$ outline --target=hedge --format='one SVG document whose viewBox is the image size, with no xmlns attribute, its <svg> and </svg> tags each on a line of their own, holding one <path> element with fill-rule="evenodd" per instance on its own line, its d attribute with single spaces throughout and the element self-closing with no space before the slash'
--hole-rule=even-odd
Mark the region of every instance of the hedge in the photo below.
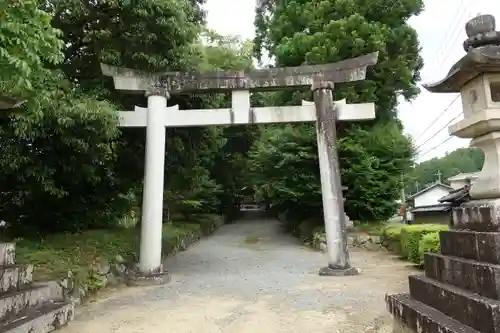
<svg viewBox="0 0 500 333">
<path fill-rule="evenodd" d="M 430 233 L 448 229 L 448 225 L 434 224 L 417 224 L 415 225 L 410 225 L 402 228 L 401 235 L 401 243 L 402 257 L 416 264 L 420 264 L 419 244 L 422 237 L 427 234 Z"/>
<path fill-rule="evenodd" d="M 424 253 L 429 252 L 435 252 L 433 253 L 440 252 L 439 231 L 448 230 L 448 226 L 440 224 L 418 224 L 414 225 L 396 224 L 391 224 L 382 229 L 382 239 L 385 245 L 389 250 L 398 254 L 404 259 L 412 262 L 419 266 L 423 266 Z"/>
<path fill-rule="evenodd" d="M 384 243 L 390 251 L 400 254 L 402 252 L 401 245 L 401 232 L 404 227 L 408 226 L 404 224 L 399 223 L 397 224 L 390 224 L 383 228 L 381 233 L 382 239 Z"/>
<path fill-rule="evenodd" d="M 424 264 L 424 254 L 429 252 L 436 253 L 440 252 L 440 243 L 439 232 L 431 232 L 426 234 L 420 239 L 419 244 L 419 261 L 418 265 L 422 267 Z"/>
</svg>

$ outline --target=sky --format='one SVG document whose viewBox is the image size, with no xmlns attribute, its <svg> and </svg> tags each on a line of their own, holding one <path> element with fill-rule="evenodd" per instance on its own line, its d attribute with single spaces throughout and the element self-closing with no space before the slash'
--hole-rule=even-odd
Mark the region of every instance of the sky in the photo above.
<svg viewBox="0 0 500 333">
<path fill-rule="evenodd" d="M 411 18 L 409 22 L 418 33 L 425 65 L 421 73 L 422 83 L 434 82 L 443 78 L 454 63 L 465 54 L 462 44 L 466 37 L 464 29 L 466 21 L 478 14 L 492 14 L 498 18 L 497 30 L 500 25 L 500 1 L 494 0 L 424 0 L 425 10 L 421 15 Z M 461 99 L 455 94 L 443 94 L 429 93 L 422 88 L 420 95 L 410 103 L 401 101 L 398 111 L 398 116 L 404 124 L 406 133 L 412 136 L 417 147 L 419 162 L 441 156 L 458 148 L 469 146 L 469 140 L 449 136 L 447 126 L 462 119 L 462 112 Z M 205 8 L 208 13 L 208 26 L 223 35 L 238 35 L 244 38 L 254 38 L 254 11 L 256 0 L 208 0 Z"/>
</svg>

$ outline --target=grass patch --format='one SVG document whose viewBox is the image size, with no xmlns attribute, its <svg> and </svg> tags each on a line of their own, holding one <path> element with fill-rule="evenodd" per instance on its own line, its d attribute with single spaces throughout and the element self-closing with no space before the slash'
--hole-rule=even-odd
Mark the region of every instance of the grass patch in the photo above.
<svg viewBox="0 0 500 333">
<path fill-rule="evenodd" d="M 139 252 L 140 230 L 136 228 L 121 228 L 110 230 L 93 230 L 72 234 L 61 234 L 51 235 L 41 239 L 16 239 L 16 264 L 35 264 L 34 277 L 36 281 L 57 279 L 66 276 L 70 269 L 78 279 L 84 279 L 88 277 L 91 265 L 97 262 L 99 258 L 111 259 L 120 254 L 126 261 L 137 261 Z M 195 220 L 185 221 L 177 221 L 172 224 L 163 224 L 163 251 L 165 255 L 185 248 L 189 240 L 197 239 L 202 236 L 210 233 L 222 225 L 222 220 L 219 216 L 204 215 Z"/>
<path fill-rule="evenodd" d="M 16 242 L 16 262 L 20 264 L 31 264 L 35 265 L 34 276 L 36 280 L 46 280 L 66 276 L 69 270 L 79 277 L 84 278 L 88 273 L 89 267 L 100 258 L 112 258 L 119 254 L 128 260 L 133 260 L 138 252 L 139 238 L 139 230 L 131 228 L 132 229 L 102 230 L 93 230 L 75 234 L 62 234 L 52 235 L 42 239 L 23 239 Z"/>
</svg>

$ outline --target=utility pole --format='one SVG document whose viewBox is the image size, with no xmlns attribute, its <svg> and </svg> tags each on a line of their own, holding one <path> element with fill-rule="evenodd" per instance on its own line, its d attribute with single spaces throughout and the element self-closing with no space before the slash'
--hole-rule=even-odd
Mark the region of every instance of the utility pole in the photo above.
<svg viewBox="0 0 500 333">
<path fill-rule="evenodd" d="M 402 222 L 405 223 L 406 223 L 406 218 L 407 212 L 406 214 L 407 207 L 406 202 L 405 191 L 404 176 L 405 175 L 401 174 L 401 202 L 403 209 L 404 207 L 403 211 Z"/>
<path fill-rule="evenodd" d="M 401 178 L 401 198 L 403 205 L 405 202 L 405 187 L 404 180 L 404 176 L 402 173 Z"/>
<path fill-rule="evenodd" d="M 419 190 L 419 182 L 417 181 L 415 182 L 416 192 L 420 191 Z"/>
</svg>

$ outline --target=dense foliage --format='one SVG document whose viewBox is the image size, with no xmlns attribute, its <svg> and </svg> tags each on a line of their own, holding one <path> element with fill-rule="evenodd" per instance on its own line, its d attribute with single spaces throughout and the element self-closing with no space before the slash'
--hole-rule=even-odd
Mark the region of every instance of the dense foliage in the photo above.
<svg viewBox="0 0 500 333">
<path fill-rule="evenodd" d="M 333 62 L 373 52 L 379 52 L 379 62 L 367 76 L 367 80 L 353 84 L 336 87 L 334 91 L 336 99 L 346 98 L 349 103 L 372 102 L 376 104 L 376 120 L 363 124 L 339 124 L 340 140 L 340 157 L 343 185 L 348 187 L 346 209 L 351 218 L 371 221 L 384 219 L 394 214 L 404 175 L 410 170 L 414 153 L 411 141 L 403 135 L 401 125 L 396 116 L 399 95 L 410 100 L 418 94 L 417 82 L 422 64 L 416 32 L 406 22 L 411 16 L 419 14 L 423 7 L 423 2 L 419 0 L 399 2 L 380 0 L 369 3 L 365 0 L 327 0 L 317 1 L 295 0 L 289 1 L 269 0 L 260 2 L 257 8 L 255 51 L 259 56 L 266 52 L 273 58 L 278 66 L 292 66 Z M 292 215 L 311 214 L 321 215 L 318 168 L 314 127 L 308 125 L 288 126 L 284 128 L 277 126 L 270 128 L 255 147 L 253 158 L 261 195 L 271 201 L 278 200 L 284 210 L 294 211 Z M 299 104 L 301 99 L 312 97 L 308 91 L 276 94 L 274 104 Z"/>
<path fill-rule="evenodd" d="M 103 76 L 100 69 L 101 62 L 153 71 L 180 70 L 246 69 L 252 66 L 252 44 L 232 37 L 222 37 L 205 29 L 200 1 L 177 1 L 165 0 L 141 3 L 122 1 L 91 2 L 76 0 L 53 0 L 42 2 L 19 0 L 14 7 L 2 2 L 2 21 L 0 25 L 0 68 L 1 78 L 15 77 L 23 80 L 2 85 L 4 93 L 25 98 L 26 102 L 17 112 L 6 114 L 0 119 L 0 134 L 2 138 L 0 182 L 2 186 L 0 201 L 0 218 L 8 222 L 10 232 L 17 234 L 62 232 L 94 228 L 112 227 L 126 220 L 136 220 L 140 215 L 144 154 L 145 129 L 119 130 L 116 111 L 146 105 L 145 96 L 126 96 L 115 91 L 110 79 Z M 167 129 L 165 205 L 167 221 L 171 209 L 185 213 L 204 211 L 219 211 L 235 203 L 220 200 L 233 197 L 243 182 L 245 147 L 237 142 L 244 141 L 247 147 L 252 145 L 255 129 L 238 130 L 212 127 Z M 222 107 L 230 100 L 224 95 L 172 97 L 169 103 L 185 108 Z"/>
<path fill-rule="evenodd" d="M 112 1 L 61 0 L 0 0 L 0 92 L 27 101 L 16 112 L 3 114 L 0 120 L 0 185 L 0 219 L 7 221 L 13 234 L 52 233 L 111 227 L 139 218 L 142 190 L 145 128 L 123 129 L 118 128 L 117 110 L 132 110 L 135 105 L 146 106 L 146 96 L 121 94 L 115 90 L 111 79 L 101 75 L 100 62 L 148 71 L 195 70 L 207 71 L 220 69 L 247 70 L 253 67 L 253 55 L 267 51 L 279 67 L 330 62 L 378 51 L 380 61 L 364 82 L 336 87 L 336 99 L 347 98 L 348 102 L 375 102 L 378 118 L 364 124 L 341 124 L 339 144 L 343 183 L 348 187 L 346 209 L 351 218 L 367 220 L 383 219 L 393 214 L 403 174 L 407 174 L 412 163 L 413 148 L 396 117 L 397 100 L 400 95 L 411 100 L 418 92 L 416 84 L 422 64 L 416 34 L 405 21 L 422 10 L 422 0 L 410 0 L 401 2 L 356 0 L 288 1 L 269 0 L 260 2 L 257 10 L 255 42 L 246 41 L 230 36 L 221 36 L 206 28 L 201 0 Z M 241 187 L 257 185 L 259 197 L 286 210 L 294 208 L 297 213 L 321 217 L 321 201 L 314 126 L 309 124 L 277 126 L 209 127 L 168 129 L 165 176 L 165 222 L 177 213 L 221 212 L 233 216 Z M 230 107 L 229 94 L 205 94 L 188 96 L 172 96 L 168 103 L 184 109 Z M 294 104 L 310 96 L 310 92 L 293 91 L 277 93 L 252 93 L 252 106 Z"/>
<path fill-rule="evenodd" d="M 484 156 L 483 152 L 475 148 L 460 148 L 439 158 L 434 158 L 423 162 L 415 166 L 411 173 L 407 181 L 407 193 L 414 193 L 424 188 L 428 185 L 440 180 L 446 184 L 448 178 L 456 175 L 462 173 L 476 172 L 481 170 L 484 162 Z"/>
<path fill-rule="evenodd" d="M 38 8 L 38 3 L 34 0 L 14 1 L 0 0 L 0 91 L 12 93 L 19 92 L 31 88 L 30 78 L 35 75 L 42 75 L 43 63 L 59 63 L 62 59 L 61 47 L 63 42 L 58 38 L 62 32 L 51 26 L 51 16 Z"/>
</svg>

